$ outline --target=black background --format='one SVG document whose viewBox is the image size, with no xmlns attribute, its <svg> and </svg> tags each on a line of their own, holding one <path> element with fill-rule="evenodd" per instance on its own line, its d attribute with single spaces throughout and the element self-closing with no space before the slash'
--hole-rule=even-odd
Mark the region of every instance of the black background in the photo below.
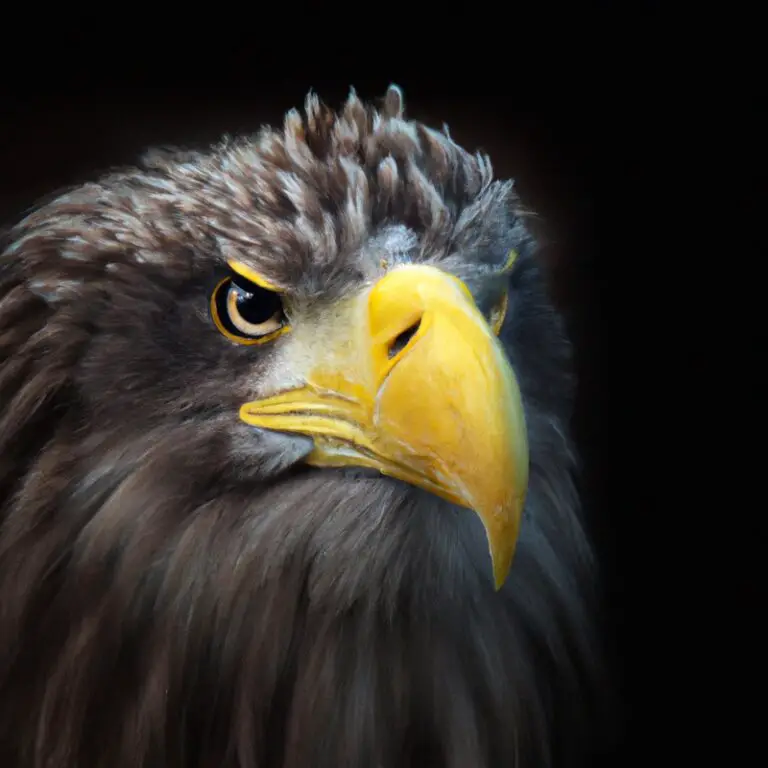
<svg viewBox="0 0 768 768">
<path fill-rule="evenodd" d="M 396 12 L 358 9 L 355 14 L 331 13 L 331 5 L 309 20 L 296 5 L 278 22 L 248 22 L 231 13 L 219 19 L 211 9 L 188 30 L 160 31 L 148 16 L 135 33 L 115 38 L 85 30 L 64 35 L 55 47 L 34 40 L 19 54 L 6 51 L 0 150 L 0 220 L 9 224 L 41 196 L 116 165 L 133 162 L 146 147 L 159 144 L 200 144 L 230 134 L 255 132 L 262 123 L 280 121 L 285 110 L 301 105 L 309 87 L 331 106 L 341 105 L 351 84 L 366 99 L 380 98 L 391 81 L 403 87 L 408 115 L 439 127 L 444 121 L 464 147 L 489 151 L 498 177 L 515 177 L 522 200 L 540 214 L 546 260 L 556 300 L 566 316 L 576 349 L 579 387 L 574 430 L 583 462 L 581 485 L 604 568 L 607 597 L 605 637 L 612 654 L 620 726 L 598 766 L 690 760 L 692 743 L 708 742 L 710 735 L 689 729 L 694 707 L 727 710 L 735 705 L 713 693 L 723 656 L 703 656 L 699 632 L 713 634 L 725 618 L 688 619 L 700 583 L 685 566 L 689 526 L 703 526 L 704 509 L 676 505 L 656 478 L 658 453 L 668 449 L 673 429 L 658 405 L 678 391 L 669 372 L 688 351 L 678 346 L 673 362 L 662 362 L 663 336 L 675 336 L 681 296 L 668 303 L 671 272 L 687 268 L 686 255 L 670 246 L 663 231 L 665 192 L 676 175 L 678 92 L 655 21 L 617 24 L 605 14 L 589 14 L 554 38 L 548 25 L 496 24 L 484 11 L 451 20 L 445 30 L 413 31 Z M 672 447 L 682 456 L 692 447 L 683 440 Z"/>
</svg>

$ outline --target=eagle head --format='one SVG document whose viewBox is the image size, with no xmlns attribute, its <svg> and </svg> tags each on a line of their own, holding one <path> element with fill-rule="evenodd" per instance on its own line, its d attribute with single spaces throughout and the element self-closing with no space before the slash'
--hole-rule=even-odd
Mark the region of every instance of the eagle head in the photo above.
<svg viewBox="0 0 768 768">
<path fill-rule="evenodd" d="M 560 752 L 572 758 L 583 723 L 579 696 L 594 664 L 590 550 L 580 525 L 567 429 L 570 404 L 569 349 L 535 259 L 535 244 L 512 182 L 494 180 L 489 158 L 463 150 L 448 134 L 405 119 L 401 92 L 392 86 L 379 106 L 366 105 L 353 93 L 338 113 L 308 95 L 303 113 L 288 111 L 283 127 L 199 152 L 152 151 L 139 166 L 75 188 L 38 207 L 10 232 L 0 267 L 0 763 L 19 766 L 454 766 L 545 765 Z"/>
</svg>

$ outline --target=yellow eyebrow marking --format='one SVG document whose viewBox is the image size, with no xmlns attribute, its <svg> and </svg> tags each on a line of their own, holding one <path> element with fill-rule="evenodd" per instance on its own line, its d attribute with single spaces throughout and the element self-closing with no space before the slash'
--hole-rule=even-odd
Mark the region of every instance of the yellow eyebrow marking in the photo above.
<svg viewBox="0 0 768 768">
<path fill-rule="evenodd" d="M 508 294 L 505 290 L 499 305 L 493 314 L 492 319 L 492 329 L 495 335 L 498 336 L 500 332 L 507 312 L 508 304 Z"/>
<path fill-rule="evenodd" d="M 501 271 L 504 272 L 508 272 L 512 267 L 517 259 L 519 254 L 515 249 L 511 249 L 508 255 L 504 265 Z"/>
<path fill-rule="evenodd" d="M 228 265 L 232 270 L 252 283 L 265 289 L 275 292 L 279 292 L 278 287 L 266 280 L 249 267 L 233 260 L 229 260 Z"/>
<path fill-rule="evenodd" d="M 490 321 L 493 332 L 497 336 L 499 335 L 508 310 L 508 291 L 505 290 L 502 296 L 499 304 L 492 313 Z M 511 270 L 519 255 L 515 249 L 511 249 L 501 270 L 501 274 L 507 273 Z"/>
</svg>

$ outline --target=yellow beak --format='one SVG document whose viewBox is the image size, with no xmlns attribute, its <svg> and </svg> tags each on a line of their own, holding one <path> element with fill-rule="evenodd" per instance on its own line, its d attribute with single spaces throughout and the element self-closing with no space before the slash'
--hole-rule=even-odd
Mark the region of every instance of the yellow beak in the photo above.
<svg viewBox="0 0 768 768">
<path fill-rule="evenodd" d="M 242 406 L 239 416 L 248 424 L 266 429 L 312 436 L 315 448 L 306 461 L 317 467 L 370 467 L 475 511 L 485 524 L 496 587 L 500 588 L 508 574 L 516 545 L 528 479 L 528 445 L 521 398 L 515 376 L 499 342 L 463 282 L 431 266 L 405 266 L 392 270 L 371 288 L 336 305 L 331 313 L 302 329 L 294 328 L 287 347 L 287 367 L 301 386 Z"/>
</svg>

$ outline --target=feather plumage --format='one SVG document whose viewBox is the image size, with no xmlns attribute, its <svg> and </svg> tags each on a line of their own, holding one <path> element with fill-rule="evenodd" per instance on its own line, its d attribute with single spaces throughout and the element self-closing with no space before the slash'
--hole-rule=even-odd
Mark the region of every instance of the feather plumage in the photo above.
<svg viewBox="0 0 768 768">
<path fill-rule="evenodd" d="M 19 766 L 334 766 L 531 766 L 578 764 L 589 724 L 588 694 L 598 674 L 594 609 L 594 564 L 580 520 L 567 427 L 570 409 L 569 347 L 535 259 L 535 244 L 511 183 L 494 181 L 489 159 L 466 152 L 446 135 L 405 119 L 400 91 L 391 88 L 380 109 L 364 105 L 354 93 L 337 115 L 310 93 L 303 113 L 289 111 L 283 127 L 197 153 L 152 152 L 139 168 L 124 170 L 61 195 L 35 211 L 12 230 L 0 266 L 0 764 Z M 253 263 L 308 313 L 322 312 L 388 262 L 438 263 L 464 280 L 482 304 L 488 271 L 512 248 L 521 254 L 510 280 L 510 307 L 500 336 L 521 384 L 529 432 L 532 473 L 521 538 L 510 578 L 499 594 L 492 587 L 482 526 L 470 513 L 397 481 L 340 471 L 303 469 L 308 439 L 255 432 L 237 419 L 238 404 L 280 381 L 279 354 L 224 344 L 207 315 L 207 298 L 216 272 L 230 257 Z"/>
</svg>

